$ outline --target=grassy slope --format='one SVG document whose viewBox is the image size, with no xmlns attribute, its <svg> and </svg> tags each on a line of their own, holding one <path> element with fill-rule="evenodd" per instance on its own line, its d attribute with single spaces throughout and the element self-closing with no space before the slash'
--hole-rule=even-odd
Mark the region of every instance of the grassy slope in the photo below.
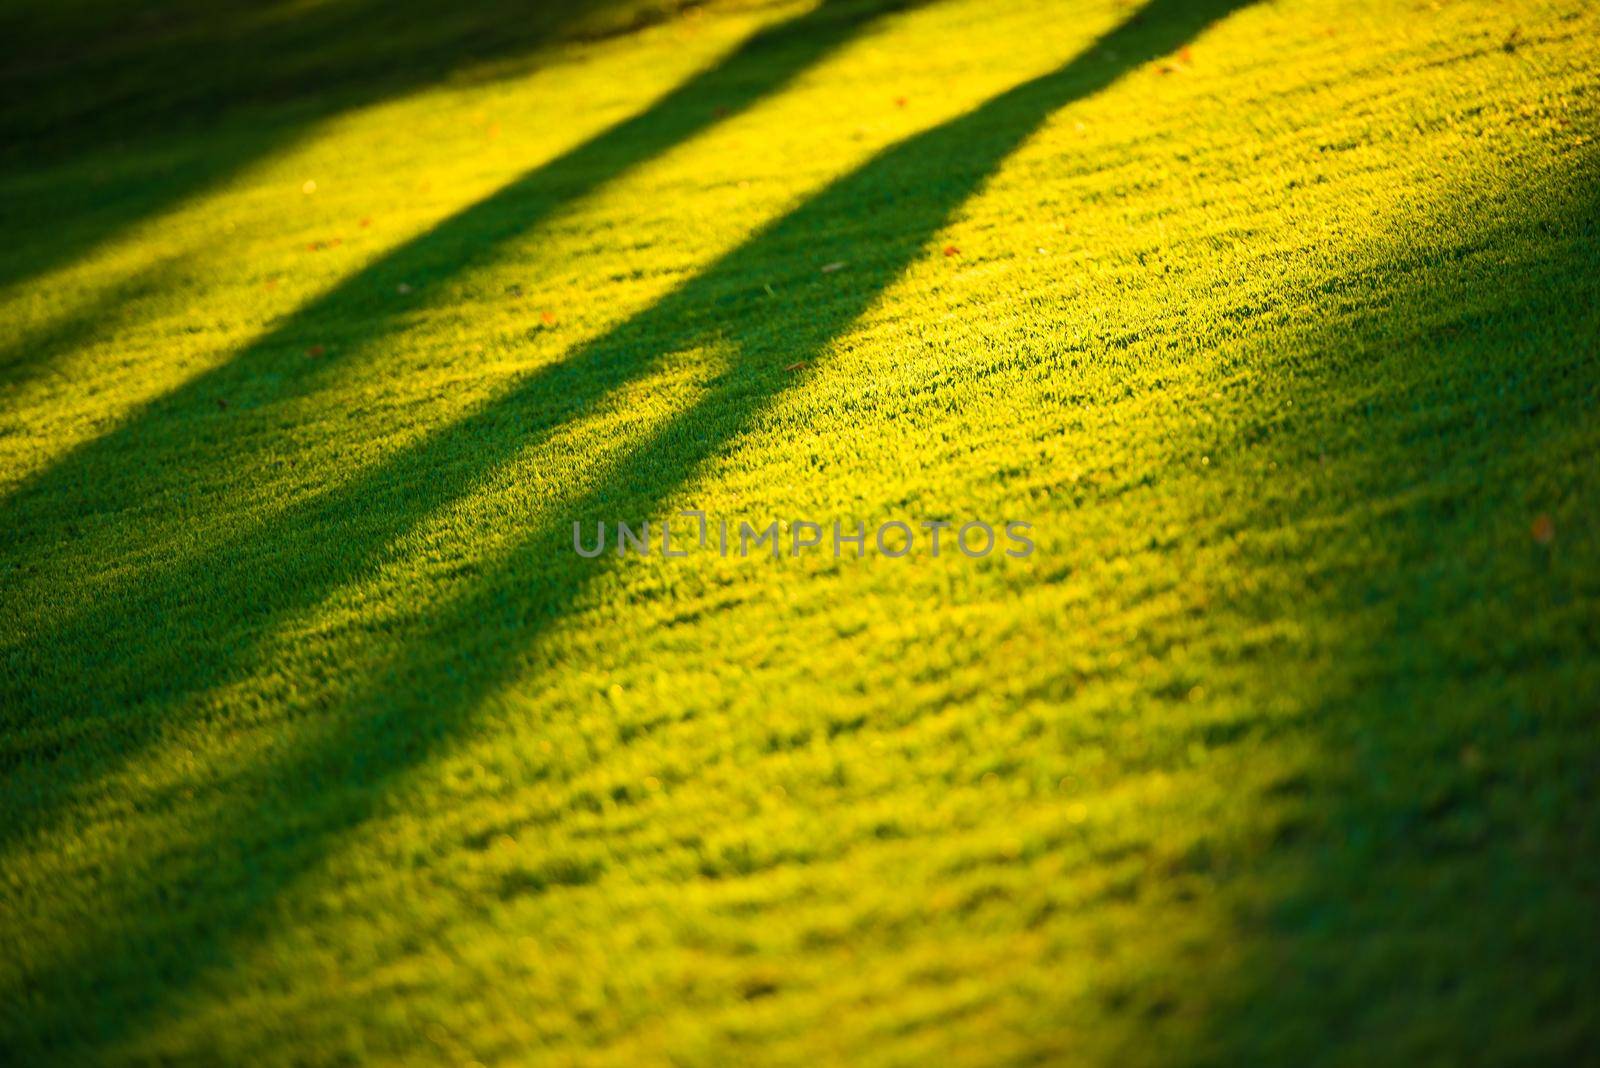
<svg viewBox="0 0 1600 1068">
<path fill-rule="evenodd" d="M 0 1049 L 17 1059 L 445 1060 L 903 1062 L 1501 1062 L 1593 1054 L 1600 1044 L 1599 574 L 1595 36 L 1600 20 L 1586 3 L 1152 0 L 1147 6 L 943 3 L 719 6 L 627 36 L 558 46 L 540 62 L 340 109 L 254 99 L 246 122 L 75 151 L 0 178 L 12 250 L 0 281 Z M 1025 518 L 1037 524 L 1031 560 L 574 560 L 570 520 L 659 518 L 689 505 L 734 518 Z"/>
</svg>

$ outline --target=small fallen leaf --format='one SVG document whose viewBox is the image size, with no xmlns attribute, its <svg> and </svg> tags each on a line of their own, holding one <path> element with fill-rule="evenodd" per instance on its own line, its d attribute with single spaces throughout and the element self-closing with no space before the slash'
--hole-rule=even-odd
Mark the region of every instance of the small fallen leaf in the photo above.
<svg viewBox="0 0 1600 1068">
<path fill-rule="evenodd" d="M 325 347 L 320 344 L 309 346 L 305 351 L 305 355 L 309 358 L 315 359 L 321 357 L 325 352 Z"/>
<path fill-rule="evenodd" d="M 541 313 L 541 321 L 547 325 L 554 325 L 557 321 L 557 317 L 553 312 L 546 310 Z"/>
<path fill-rule="evenodd" d="M 798 361 L 789 365 L 784 368 L 785 372 L 792 372 L 803 368 L 808 365 L 806 361 Z"/>
<path fill-rule="evenodd" d="M 364 229 L 370 227 L 372 223 L 372 219 L 369 217 L 363 217 L 359 222 L 359 226 Z"/>
<path fill-rule="evenodd" d="M 954 257 L 959 255 L 960 251 L 958 247 L 952 244 L 944 246 L 943 253 L 946 257 Z"/>
<path fill-rule="evenodd" d="M 279 280 L 276 278 L 268 278 L 263 283 L 264 288 L 271 290 L 276 288 Z"/>
<path fill-rule="evenodd" d="M 1547 514 L 1540 514 L 1532 522 L 1530 532 L 1535 542 L 1541 545 L 1548 545 L 1553 542 L 1555 535 L 1554 523 Z"/>
<path fill-rule="evenodd" d="M 1184 46 L 1178 53 L 1179 57 L 1183 63 L 1192 65 L 1193 61 L 1192 49 L 1188 46 Z"/>
<path fill-rule="evenodd" d="M 820 273 L 831 273 L 842 269 L 847 265 L 845 261 L 836 261 L 823 265 L 820 269 Z"/>
<path fill-rule="evenodd" d="M 900 96 L 895 99 L 895 104 L 901 108 L 905 108 L 909 103 L 908 98 L 904 96 Z"/>
<path fill-rule="evenodd" d="M 313 252 L 320 251 L 323 247 L 323 243 L 319 241 L 308 243 L 307 251 Z"/>
</svg>

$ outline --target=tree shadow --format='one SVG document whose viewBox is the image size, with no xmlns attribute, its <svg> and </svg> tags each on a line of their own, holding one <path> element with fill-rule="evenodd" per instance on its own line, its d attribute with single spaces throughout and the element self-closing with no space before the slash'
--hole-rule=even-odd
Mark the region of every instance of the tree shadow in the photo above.
<svg viewBox="0 0 1600 1068">
<path fill-rule="evenodd" d="M 914 6 L 913 0 L 877 0 L 868 3 L 832 2 L 760 30 L 720 62 L 673 89 L 645 111 L 620 122 L 409 241 L 301 308 L 232 358 L 139 407 L 107 433 L 73 449 L 15 489 L 0 507 L 0 548 L 19 561 L 97 516 L 116 516 L 123 527 L 135 522 L 152 501 L 192 480 L 195 444 L 215 436 L 219 398 L 233 398 L 232 425 L 251 416 L 258 384 L 268 383 L 273 405 L 315 392 L 330 378 L 351 368 L 351 352 L 370 353 L 372 343 L 401 328 L 416 308 L 384 298 L 401 282 L 430 289 L 493 258 L 505 245 L 579 199 L 622 179 L 627 173 L 773 94 L 884 16 Z M 0 355 L 0 372 L 18 377 L 44 373 L 50 356 L 91 335 L 117 305 L 160 281 L 147 275 L 141 281 L 116 288 L 84 312 L 30 338 L 26 348 Z M 347 341 L 317 361 L 306 360 L 305 348 L 331 336 Z M 13 703 L 52 707 L 49 694 L 36 692 Z M 138 695 L 108 692 L 102 706 L 115 708 Z M 232 456 L 231 466 L 247 466 L 254 456 Z M 86 647 L 100 624 L 87 620 Z"/>
<path fill-rule="evenodd" d="M 59 361 L 98 343 L 113 341 L 128 321 L 135 318 L 142 303 L 157 297 L 181 274 L 188 260 L 187 256 L 177 254 L 168 256 L 120 279 L 89 300 L 39 329 L 25 333 L 11 343 L 0 347 L 0 389 L 19 386 L 48 374 L 60 374 Z"/>
<path fill-rule="evenodd" d="M 231 112 L 254 105 L 308 102 L 315 107 L 340 108 L 378 96 L 396 95 L 496 61 L 528 55 L 549 44 L 627 33 L 694 5 L 688 2 L 653 3 L 640 0 L 547 0 L 534 6 L 497 0 L 466 0 L 447 9 L 406 0 L 337 0 L 310 6 L 279 2 L 169 2 L 154 8 L 133 9 L 99 0 L 66 4 L 21 0 L 0 14 L 0 37 L 8 43 L 0 59 L 0 75 L 10 91 L 0 111 L 0 160 L 36 166 L 42 159 L 98 150 L 109 140 L 121 144 L 189 129 L 207 131 Z"/>
<path fill-rule="evenodd" d="M 370 815 L 397 777 L 426 759 L 470 721 L 470 713 L 544 630 L 564 617 L 604 566 L 574 558 L 568 541 L 573 517 L 655 517 L 802 376 L 783 368 L 816 362 L 899 277 L 988 176 L 1059 108 L 1103 90 L 1128 71 L 1177 49 L 1243 0 L 1153 0 L 1058 70 L 1018 85 L 974 110 L 892 146 L 819 192 L 648 309 L 523 382 L 507 396 L 239 539 L 151 579 L 118 613 L 125 619 L 166 621 L 161 641 L 125 631 L 108 637 L 99 617 L 39 638 L 11 664 L 40 713 L 14 734 L 63 745 L 47 723 L 88 670 L 111 704 L 140 703 L 147 733 L 191 694 L 249 668 L 249 647 L 287 613 L 315 605 L 369 569 L 396 538 L 587 408 L 649 372 L 665 353 L 705 340 L 732 352 L 726 369 L 695 402 L 606 466 L 585 489 L 572 486 L 518 542 L 384 663 L 363 666 L 363 683 L 310 741 L 255 770 L 190 861 L 174 861 L 150 881 L 108 875 L 121 929 L 29 980 L 17 995 L 16 1042 L 49 1048 L 78 1038 L 102 1049 L 160 1010 L 212 969 L 226 966 L 234 946 L 265 929 L 267 905 Z M 82 725 L 70 747 L 104 750 L 92 731 L 128 731 L 124 716 Z M 163 905 L 175 891 L 188 903 L 181 912 Z M 68 754 L 33 753 L 28 760 L 55 763 Z M 820 274 L 821 265 L 847 260 L 848 270 Z M 142 982 L 110 981 L 131 971 L 147 973 Z M 94 991 L 92 1022 L 83 1019 L 88 991 Z M 67 662 L 81 677 L 64 679 Z"/>
<path fill-rule="evenodd" d="M 0 767 L 17 816 L 0 824 L 0 847 L 45 827 L 70 792 L 124 764 L 158 734 L 171 707 L 225 676 L 248 646 L 217 637 L 260 633 L 288 613 L 314 603 L 372 564 L 372 555 L 527 441 L 505 433 L 498 408 L 462 423 L 434 449 L 405 452 L 338 491 L 318 493 L 223 543 L 117 575 L 62 621 L 0 650 Z M 181 514 L 195 477 L 194 452 L 218 436 L 218 398 L 234 398 L 224 435 L 250 444 L 208 449 L 218 470 L 246 470 L 259 461 L 260 440 L 239 429 L 253 407 L 247 398 L 270 391 L 270 407 L 312 392 L 350 364 L 335 351 L 323 360 L 306 360 L 303 350 L 319 337 L 344 336 L 347 351 L 361 350 L 402 327 L 412 309 L 383 298 L 402 280 L 429 288 L 468 271 L 564 207 L 773 93 L 889 13 L 915 5 L 906 0 L 830 3 L 759 31 L 718 64 L 677 87 L 645 111 L 616 125 L 406 243 L 303 308 L 231 359 L 141 407 L 110 432 L 75 449 L 22 485 L 0 507 L 0 554 L 17 563 L 41 556 L 88 555 L 98 543 L 78 535 L 98 517 L 112 517 L 122 544 L 147 542 L 150 536 L 129 528 L 147 516 Z M 527 382 L 511 405 L 530 409 L 524 432 L 557 426 L 626 375 L 627 350 L 613 345 L 602 358 L 568 361 Z M 126 656 L 156 619 L 168 639 L 152 659 Z M 650 319 L 658 325 L 690 310 L 691 300 L 677 300 Z M 268 578 L 284 559 L 296 561 L 293 583 Z M 459 446 L 480 436 L 490 439 L 462 465 Z M 725 269 L 705 285 L 746 285 Z M 29 596 L 19 585 L 0 592 L 0 605 Z M 87 323 L 62 326 L 68 344 Z M 43 373 L 37 359 L 24 370 Z"/>
<path fill-rule="evenodd" d="M 15 177 L 52 167 L 52 183 L 15 197 L 0 210 L 0 227 L 10 245 L 0 267 L 0 291 L 83 256 L 144 219 L 172 207 L 284 149 L 325 120 L 474 71 L 515 63 L 532 65 L 553 44 L 635 30 L 692 5 L 694 0 L 550 0 L 530 5 L 498 0 L 469 0 L 445 6 L 405 0 L 336 0 L 310 5 L 236 2 L 123 5 L 100 2 L 53 4 L 28 0 L 0 13 L 0 87 L 0 175 Z"/>
<path fill-rule="evenodd" d="M 400 282 L 427 289 L 493 259 L 501 247 L 578 200 L 620 180 L 631 171 L 774 94 L 883 16 L 914 6 L 917 0 L 879 0 L 865 4 L 834 1 L 759 31 L 717 64 L 673 89 L 647 109 L 612 126 L 400 246 L 296 312 L 231 359 L 148 403 L 122 420 L 116 429 L 71 451 L 14 491 L 4 505 L 12 550 L 26 546 L 26 532 L 49 529 L 88 509 L 104 513 L 129 508 L 146 489 L 129 485 L 125 458 L 133 447 L 148 454 L 154 444 L 146 433 L 152 424 L 202 423 L 216 411 L 216 398 L 235 396 L 257 380 L 271 378 L 276 385 L 275 401 L 308 394 L 345 365 L 336 352 L 313 364 L 300 357 L 306 345 L 332 334 L 349 338 L 352 350 L 392 332 L 415 308 L 373 298 L 374 294 L 391 293 Z M 67 485 L 92 490 L 93 498 L 61 493 Z M 6 363 L 36 369 L 40 359 L 19 357 Z M 97 301 L 93 310 L 102 316 L 111 309 Z M 151 456 L 152 466 L 163 469 L 162 458 Z"/>
<path fill-rule="evenodd" d="M 419 285 L 458 275 L 490 257 L 501 244 L 678 145 L 768 98 L 884 16 L 916 6 L 924 0 L 824 0 L 818 7 L 759 29 L 727 56 L 682 83 L 643 110 L 589 138 L 402 245 L 302 309 L 232 360 L 129 416 L 119 436 L 100 439 L 64 462 L 91 465 L 104 455 L 120 453 L 128 435 L 158 406 L 181 416 L 190 402 L 212 403 L 217 392 L 263 372 L 262 365 L 319 324 L 360 322 L 365 337 L 383 332 L 405 310 L 375 303 L 370 296 L 378 286 L 391 291 L 398 280 Z M 97 234 L 102 213 L 122 226 L 150 210 L 133 192 L 107 198 L 103 190 L 92 190 L 83 205 L 55 206 L 48 216 L 70 220 L 65 228 L 53 223 L 46 237 L 54 255 L 65 256 L 78 241 L 75 233 Z M 205 138 L 206 168 L 231 168 L 228 138 Z M 313 370 L 285 361 L 283 367 L 304 391 L 317 377 Z M 281 147 L 275 143 L 249 148 L 252 158 Z M 15 239 L 17 227 L 8 221 L 0 229 Z M 117 477 L 97 478 L 110 488 L 119 485 Z M 24 369 L 38 370 L 41 360 L 32 359 Z M 15 377 L 0 364 L 0 380 Z M 15 261 L 39 262 L 36 257 L 14 256 Z M 0 270 L 0 287 L 9 280 Z"/>
<path fill-rule="evenodd" d="M 1319 532 L 1290 568 L 1279 555 L 1259 561 L 1262 622 L 1288 604 L 1321 644 L 1313 703 L 1296 719 L 1317 741 L 1313 765 L 1288 771 L 1256 802 L 1279 826 L 1264 855 L 1230 859 L 1221 846 L 1192 874 L 1243 873 L 1259 888 L 1242 930 L 1245 965 L 1237 975 L 1212 977 L 1225 997 L 1194 1046 L 1196 1063 L 1563 1063 L 1600 1049 L 1593 979 L 1600 974 L 1600 879 L 1597 703 L 1600 699 L 1600 536 L 1592 523 L 1600 442 L 1600 369 L 1593 343 L 1600 329 L 1600 236 L 1592 159 L 1547 185 L 1488 192 L 1458 217 L 1412 228 L 1405 246 L 1377 269 L 1376 306 L 1315 342 L 1323 357 L 1294 363 L 1296 395 L 1338 398 L 1311 424 L 1283 431 L 1269 449 L 1276 483 L 1309 487 L 1291 515 L 1268 511 L 1240 519 L 1270 530 L 1285 522 Z M 1235 731 L 1229 744 L 1258 743 L 1270 725 Z M 1303 586 L 1288 591 L 1273 585 L 1290 574 Z M 1534 517 L 1553 515 L 1548 534 Z"/>
</svg>

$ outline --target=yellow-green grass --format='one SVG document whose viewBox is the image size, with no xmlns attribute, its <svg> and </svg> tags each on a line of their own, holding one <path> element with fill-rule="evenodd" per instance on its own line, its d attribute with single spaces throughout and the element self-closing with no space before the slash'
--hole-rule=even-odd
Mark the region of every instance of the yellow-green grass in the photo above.
<svg viewBox="0 0 1600 1068">
<path fill-rule="evenodd" d="M 1600 235 L 1596 207 L 1600 11 L 1582 0 L 826 3 L 611 4 L 606 28 L 469 50 L 511 15 L 438 42 L 408 78 L 337 64 L 415 26 L 381 23 L 361 43 L 302 30 L 366 6 L 333 1 L 278 12 L 297 62 L 329 85 L 256 85 L 188 38 L 155 26 L 145 54 L 197 60 L 116 67 L 129 119 L 31 125 L 26 112 L 84 117 L 93 82 L 9 103 L 0 329 L 0 1051 L 8 1062 L 468 1063 L 1550 1063 L 1600 1051 L 1600 420 Z M 578 558 L 571 522 L 660 521 L 686 507 L 749 522 L 1031 521 L 1033 556 Z"/>
</svg>

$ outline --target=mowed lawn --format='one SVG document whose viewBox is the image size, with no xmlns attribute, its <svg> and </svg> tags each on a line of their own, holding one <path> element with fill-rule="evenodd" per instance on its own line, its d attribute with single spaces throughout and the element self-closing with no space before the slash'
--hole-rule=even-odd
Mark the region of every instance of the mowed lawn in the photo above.
<svg viewBox="0 0 1600 1068">
<path fill-rule="evenodd" d="M 0 1061 L 8 1063 L 1137 1064 L 1578 1064 L 1600 1056 L 1600 13 L 1589 0 L 970 0 L 554 4 L 540 18 L 487 4 L 171 4 L 153 14 L 31 0 L 7 18 L 0 210 Z M 571 524 L 660 522 L 687 508 L 738 523 L 916 525 L 911 553 L 577 556 Z M 921 522 L 1031 522 L 1032 556 L 930 554 Z"/>
</svg>

